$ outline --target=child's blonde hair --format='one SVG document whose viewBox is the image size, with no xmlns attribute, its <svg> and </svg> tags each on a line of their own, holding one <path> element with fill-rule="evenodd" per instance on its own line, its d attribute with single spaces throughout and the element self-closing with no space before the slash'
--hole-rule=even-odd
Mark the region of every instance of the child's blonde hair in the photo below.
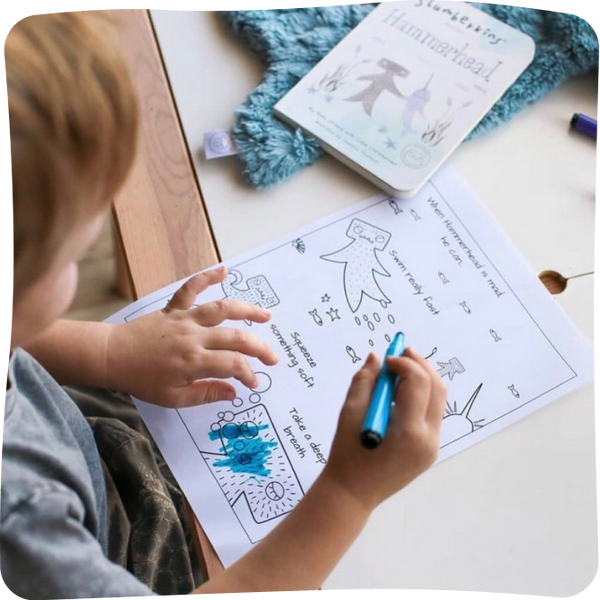
<svg viewBox="0 0 600 600">
<path fill-rule="evenodd" d="M 136 97 L 127 69 L 114 44 L 101 39 L 99 33 L 107 23 L 98 13 L 64 13 L 28 17 L 16 24 L 8 35 L 5 47 L 12 159 L 14 226 L 14 292 L 16 297 L 32 282 L 41 276 L 51 263 L 65 234 L 106 208 L 111 197 L 123 182 L 133 160 L 138 122 Z"/>
</svg>

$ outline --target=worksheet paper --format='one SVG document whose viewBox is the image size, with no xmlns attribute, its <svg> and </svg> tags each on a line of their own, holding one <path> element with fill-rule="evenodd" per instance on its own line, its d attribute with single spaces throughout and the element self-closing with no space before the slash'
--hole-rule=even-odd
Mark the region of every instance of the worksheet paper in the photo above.
<svg viewBox="0 0 600 600">
<path fill-rule="evenodd" d="M 434 176 L 413 199 L 397 200 L 382 193 L 225 263 L 229 270 L 226 281 L 209 289 L 196 299 L 198 304 L 222 298 L 240 299 L 269 308 L 274 316 L 267 324 L 231 323 L 264 338 L 279 355 L 279 364 L 269 368 L 250 358 L 260 383 L 253 391 L 234 381 L 239 396 L 233 401 L 177 410 L 161 408 L 136 399 L 136 405 L 225 566 L 230 565 L 270 532 L 299 502 L 326 464 L 340 411 L 350 380 L 371 350 L 382 356 L 397 330 L 436 368 L 448 387 L 448 399 L 442 427 L 439 461 L 471 446 L 583 384 L 593 376 L 592 350 L 487 212 L 453 170 L 447 167 Z M 162 308 L 180 285 L 181 281 L 141 299 L 113 316 L 109 322 L 125 322 Z"/>
</svg>

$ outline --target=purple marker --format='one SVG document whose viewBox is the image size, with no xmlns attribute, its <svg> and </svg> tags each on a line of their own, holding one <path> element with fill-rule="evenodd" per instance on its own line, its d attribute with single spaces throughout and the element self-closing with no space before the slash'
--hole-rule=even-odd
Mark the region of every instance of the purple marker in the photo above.
<svg viewBox="0 0 600 600">
<path fill-rule="evenodd" d="M 587 116 L 580 113 L 575 113 L 572 118 L 570 124 L 571 128 L 593 139 L 597 139 L 597 121 Z"/>
</svg>

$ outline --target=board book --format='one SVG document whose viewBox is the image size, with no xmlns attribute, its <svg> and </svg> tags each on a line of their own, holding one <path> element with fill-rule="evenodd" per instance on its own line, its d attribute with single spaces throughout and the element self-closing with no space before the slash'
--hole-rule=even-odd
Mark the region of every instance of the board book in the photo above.
<svg viewBox="0 0 600 600">
<path fill-rule="evenodd" d="M 382 3 L 336 46 L 274 106 L 274 114 L 285 122 L 310 134 L 327 151 L 388 193 L 398 197 L 408 197 L 417 191 L 473 128 L 533 59 L 535 46 L 530 37 L 466 3 L 427 0 Z"/>
</svg>

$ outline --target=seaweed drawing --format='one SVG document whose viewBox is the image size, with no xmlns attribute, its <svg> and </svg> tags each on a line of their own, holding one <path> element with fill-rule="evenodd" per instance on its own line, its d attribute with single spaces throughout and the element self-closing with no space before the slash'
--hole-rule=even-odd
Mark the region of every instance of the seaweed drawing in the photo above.
<svg viewBox="0 0 600 600">
<path fill-rule="evenodd" d="M 445 111 L 442 116 L 437 119 L 432 123 L 428 125 L 426 130 L 421 137 L 422 142 L 432 147 L 435 147 L 445 139 L 448 130 L 451 126 L 456 118 L 457 114 L 462 110 L 468 107 L 472 104 L 472 101 L 467 101 L 457 108 L 452 111 L 453 99 L 448 97 L 446 102 L 447 106 Z"/>
<path fill-rule="evenodd" d="M 334 71 L 330 73 L 326 73 L 320 81 L 317 89 L 330 93 L 334 93 L 341 87 L 344 85 L 345 81 L 354 69 L 360 64 L 367 64 L 372 61 L 369 59 L 360 59 L 362 48 L 359 44 L 355 50 L 354 56 L 351 61 L 338 65 Z"/>
<path fill-rule="evenodd" d="M 306 247 L 305 243 L 301 238 L 297 238 L 291 242 L 292 247 L 297 250 L 297 252 L 301 254 L 305 253 L 306 249 Z"/>
</svg>

